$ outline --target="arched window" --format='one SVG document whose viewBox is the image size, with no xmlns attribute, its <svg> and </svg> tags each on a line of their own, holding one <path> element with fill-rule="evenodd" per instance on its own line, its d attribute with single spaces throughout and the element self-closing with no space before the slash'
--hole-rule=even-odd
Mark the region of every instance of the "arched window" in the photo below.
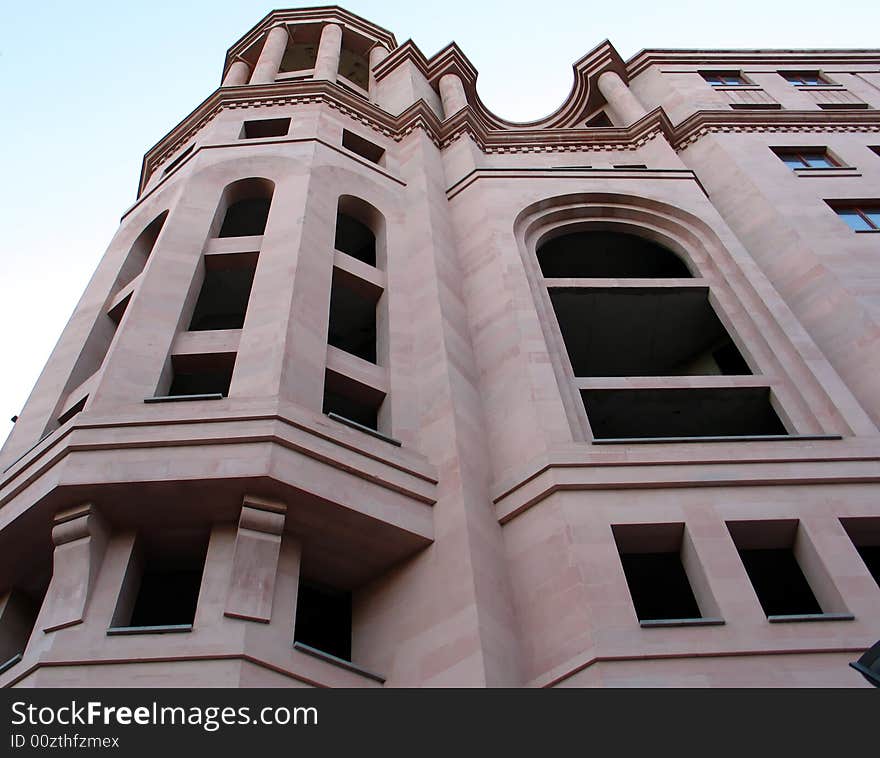
<svg viewBox="0 0 880 758">
<path fill-rule="evenodd" d="M 216 230 L 215 236 L 223 238 L 247 236 L 258 236 L 264 233 L 275 184 L 265 179 L 251 178 L 237 181 L 229 185 L 224 189 L 215 219 L 214 226 Z"/>
<path fill-rule="evenodd" d="M 631 207 L 631 199 L 620 205 L 606 196 L 580 206 L 561 203 L 562 209 L 550 210 L 542 204 L 530 230 L 547 303 L 559 329 L 548 326 L 548 338 L 567 354 L 569 366 L 561 368 L 580 397 L 594 442 L 646 438 L 741 437 L 785 435 L 786 430 L 772 405 L 768 382 L 753 380 L 751 369 L 729 333 L 707 280 L 688 257 L 693 239 L 679 229 L 669 234 L 670 217 Z"/>
<path fill-rule="evenodd" d="M 369 265 L 383 267 L 380 242 L 384 241 L 384 219 L 377 209 L 365 201 L 352 196 L 344 195 L 339 198 L 337 213 L 335 235 L 335 248 Z"/>
<path fill-rule="evenodd" d="M 133 243 L 118 274 L 114 290 L 119 291 L 139 275 L 143 270 L 167 218 L 168 214 L 167 209 L 158 216 L 146 226 Z"/>
</svg>

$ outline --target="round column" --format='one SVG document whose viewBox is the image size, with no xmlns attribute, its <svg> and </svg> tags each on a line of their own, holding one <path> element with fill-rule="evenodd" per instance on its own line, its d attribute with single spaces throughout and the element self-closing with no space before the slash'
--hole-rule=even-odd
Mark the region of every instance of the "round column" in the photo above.
<svg viewBox="0 0 880 758">
<path fill-rule="evenodd" d="M 227 72 L 226 76 L 223 81 L 222 86 L 238 86 L 247 84 L 250 77 L 250 67 L 243 59 L 236 59 L 232 64 Z"/>
<path fill-rule="evenodd" d="M 339 66 L 342 43 L 342 27 L 336 24 L 327 24 L 322 30 L 314 72 L 314 79 L 320 79 L 336 83 Z"/>
<path fill-rule="evenodd" d="M 376 95 L 376 83 L 375 76 L 373 72 L 373 68 L 383 61 L 389 55 L 389 51 L 385 47 L 380 44 L 376 44 L 369 52 L 369 92 L 371 101 L 375 101 Z"/>
<path fill-rule="evenodd" d="M 279 71 L 289 38 L 287 27 L 280 25 L 272 28 L 268 33 L 257 63 L 251 78 L 251 84 L 262 84 L 274 82 Z"/>
<path fill-rule="evenodd" d="M 626 126 L 642 118 L 647 112 L 618 74 L 612 71 L 606 71 L 598 77 L 598 87 L 613 111 L 620 121 L 620 126 Z"/>
<path fill-rule="evenodd" d="M 459 76 L 455 74 L 450 73 L 442 76 L 439 81 L 439 87 L 445 118 L 448 118 L 463 108 L 467 106 L 467 99 L 463 84 Z"/>
</svg>

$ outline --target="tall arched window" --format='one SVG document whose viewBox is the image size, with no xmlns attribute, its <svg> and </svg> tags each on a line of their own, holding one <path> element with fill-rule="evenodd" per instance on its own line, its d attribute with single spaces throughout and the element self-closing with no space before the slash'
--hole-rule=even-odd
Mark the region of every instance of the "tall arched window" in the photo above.
<svg viewBox="0 0 880 758">
<path fill-rule="evenodd" d="M 120 269 L 115 285 L 115 291 L 119 291 L 139 275 L 143 270 L 167 218 L 169 211 L 164 211 L 146 226 L 133 243 Z"/>
<path fill-rule="evenodd" d="M 264 234 L 274 189 L 274 183 L 268 180 L 259 178 L 250 178 L 237 181 L 227 186 L 223 191 L 213 226 L 214 236 L 222 238 L 248 236 L 258 236 Z"/>
<path fill-rule="evenodd" d="M 595 441 L 649 438 L 745 437 L 783 435 L 786 431 L 770 402 L 769 386 L 754 382 L 751 369 L 716 312 L 709 285 L 680 255 L 662 243 L 663 235 L 646 229 L 643 237 L 634 224 L 593 217 L 589 220 L 555 224 L 538 239 L 534 250 L 569 366 L 569 373 L 580 396 Z"/>
<path fill-rule="evenodd" d="M 384 258 L 382 254 L 384 245 L 384 219 L 377 209 L 362 199 L 344 194 L 338 201 L 335 236 L 335 248 L 372 266 L 384 267 Z"/>
</svg>

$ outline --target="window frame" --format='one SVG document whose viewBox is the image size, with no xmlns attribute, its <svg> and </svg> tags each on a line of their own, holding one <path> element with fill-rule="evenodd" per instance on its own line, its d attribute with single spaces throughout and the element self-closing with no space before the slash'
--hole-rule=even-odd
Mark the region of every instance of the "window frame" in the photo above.
<svg viewBox="0 0 880 758">
<path fill-rule="evenodd" d="M 819 87 L 836 86 L 827 79 L 821 71 L 780 71 L 778 72 L 790 85 L 798 87 Z M 806 77 L 816 79 L 815 83 L 811 82 L 805 81 Z"/>
<path fill-rule="evenodd" d="M 748 80 L 742 71 L 724 70 L 720 71 L 702 70 L 698 72 L 705 82 L 714 89 L 730 87 L 746 87 L 755 86 L 754 83 Z M 739 81 L 734 82 L 727 82 L 722 80 L 725 78 L 734 78 Z M 711 81 L 713 77 L 721 80 L 717 82 Z"/>
<path fill-rule="evenodd" d="M 880 221 L 876 221 L 871 218 L 870 214 L 880 216 L 880 200 L 857 200 L 855 201 L 843 201 L 845 202 L 826 201 L 835 213 L 847 226 L 853 233 L 876 233 L 880 232 Z M 855 229 L 844 219 L 841 212 L 854 212 L 862 221 L 868 225 L 869 229 Z"/>
<path fill-rule="evenodd" d="M 793 171 L 810 170 L 820 171 L 825 170 L 847 168 L 845 164 L 825 146 L 784 146 L 782 147 L 771 147 L 771 151 L 787 166 Z M 829 164 L 825 166 L 816 166 L 809 164 L 808 158 L 822 157 Z M 791 165 L 787 159 L 798 158 L 801 164 L 797 166 Z"/>
</svg>

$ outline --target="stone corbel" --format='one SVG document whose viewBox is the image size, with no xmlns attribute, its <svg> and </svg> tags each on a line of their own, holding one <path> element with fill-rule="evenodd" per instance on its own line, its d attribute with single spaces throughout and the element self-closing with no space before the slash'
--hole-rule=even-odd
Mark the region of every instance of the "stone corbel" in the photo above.
<svg viewBox="0 0 880 758">
<path fill-rule="evenodd" d="M 53 562 L 53 575 L 47 593 L 45 603 L 46 612 L 40 622 L 44 632 L 50 632 L 77 624 L 82 622 L 103 559 L 107 541 L 107 530 L 103 520 L 92 504 L 84 504 L 61 512 L 55 516 L 52 537 L 55 546 Z"/>
<path fill-rule="evenodd" d="M 244 497 L 235 543 L 230 585 L 224 614 L 229 617 L 266 623 L 270 622 L 281 542 L 287 507 L 280 503 L 251 496 Z"/>
</svg>

